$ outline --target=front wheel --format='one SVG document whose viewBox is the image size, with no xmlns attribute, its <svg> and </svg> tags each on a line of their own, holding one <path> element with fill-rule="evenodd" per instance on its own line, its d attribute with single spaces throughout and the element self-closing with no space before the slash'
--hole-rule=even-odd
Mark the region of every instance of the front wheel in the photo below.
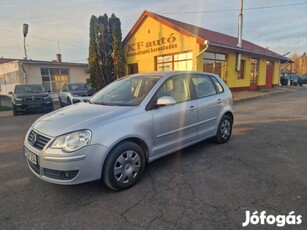
<svg viewBox="0 0 307 230">
<path fill-rule="evenodd" d="M 67 105 L 71 105 L 72 103 L 71 99 L 68 97 L 67 100 Z"/>
<path fill-rule="evenodd" d="M 62 106 L 63 108 L 64 104 L 59 96 L 59 102 L 61 108 Z"/>
<path fill-rule="evenodd" d="M 221 120 L 218 127 L 217 133 L 215 139 L 216 142 L 222 144 L 228 142 L 231 136 L 232 131 L 232 127 L 233 121 L 229 115 L 224 115 Z"/>
<path fill-rule="evenodd" d="M 13 115 L 16 116 L 18 115 L 17 111 L 14 105 L 13 106 Z"/>
<path fill-rule="evenodd" d="M 108 155 L 103 168 L 102 173 L 102 179 L 105 184 L 110 188 L 116 191 L 124 190 L 129 188 L 136 184 L 143 172 L 145 167 L 145 157 L 144 152 L 140 146 L 135 143 L 131 142 L 123 142 L 116 146 Z"/>
</svg>

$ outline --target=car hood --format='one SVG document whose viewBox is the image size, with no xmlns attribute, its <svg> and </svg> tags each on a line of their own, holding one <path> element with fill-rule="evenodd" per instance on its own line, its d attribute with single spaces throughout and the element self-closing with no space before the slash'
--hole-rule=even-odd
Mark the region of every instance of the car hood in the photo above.
<svg viewBox="0 0 307 230">
<path fill-rule="evenodd" d="M 79 103 L 55 111 L 44 116 L 38 119 L 31 127 L 40 132 L 49 136 L 54 137 L 67 133 L 78 130 L 85 129 L 89 129 L 91 130 L 98 126 L 129 116 L 136 114 L 138 110 L 136 107 L 118 106 L 108 106 L 85 103 Z"/>
</svg>

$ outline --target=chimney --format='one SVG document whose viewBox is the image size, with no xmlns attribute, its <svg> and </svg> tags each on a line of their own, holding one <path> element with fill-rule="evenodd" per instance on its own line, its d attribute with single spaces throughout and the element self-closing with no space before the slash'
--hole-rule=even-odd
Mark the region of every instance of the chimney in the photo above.
<svg viewBox="0 0 307 230">
<path fill-rule="evenodd" d="M 62 54 L 56 54 L 56 62 L 61 63 L 62 62 L 61 55 Z"/>
</svg>

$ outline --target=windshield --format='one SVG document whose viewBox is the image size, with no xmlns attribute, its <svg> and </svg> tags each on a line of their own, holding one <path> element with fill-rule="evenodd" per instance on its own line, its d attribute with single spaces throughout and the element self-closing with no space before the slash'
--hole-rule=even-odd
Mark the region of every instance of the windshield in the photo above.
<svg viewBox="0 0 307 230">
<path fill-rule="evenodd" d="M 46 92 L 44 88 L 40 85 L 16 85 L 15 89 L 15 93 L 18 94 L 23 94 L 40 93 L 44 93 Z"/>
<path fill-rule="evenodd" d="M 70 84 L 68 85 L 69 91 L 87 91 L 92 89 L 91 86 L 88 85 L 83 83 L 77 83 L 75 84 Z"/>
<path fill-rule="evenodd" d="M 106 87 L 96 94 L 89 102 L 96 104 L 108 105 L 129 106 L 136 106 L 140 104 L 160 78 L 162 76 L 130 76 L 132 77 L 127 77 L 116 81 Z"/>
</svg>

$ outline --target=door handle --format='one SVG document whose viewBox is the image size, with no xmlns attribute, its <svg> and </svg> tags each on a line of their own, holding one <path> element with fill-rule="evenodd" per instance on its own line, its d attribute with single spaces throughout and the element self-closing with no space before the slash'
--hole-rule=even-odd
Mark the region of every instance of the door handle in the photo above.
<svg viewBox="0 0 307 230">
<path fill-rule="evenodd" d="M 197 110 L 197 107 L 193 106 L 190 106 L 189 111 L 193 111 Z"/>
<path fill-rule="evenodd" d="M 217 103 L 220 104 L 222 103 L 222 99 L 218 99 Z"/>
</svg>

